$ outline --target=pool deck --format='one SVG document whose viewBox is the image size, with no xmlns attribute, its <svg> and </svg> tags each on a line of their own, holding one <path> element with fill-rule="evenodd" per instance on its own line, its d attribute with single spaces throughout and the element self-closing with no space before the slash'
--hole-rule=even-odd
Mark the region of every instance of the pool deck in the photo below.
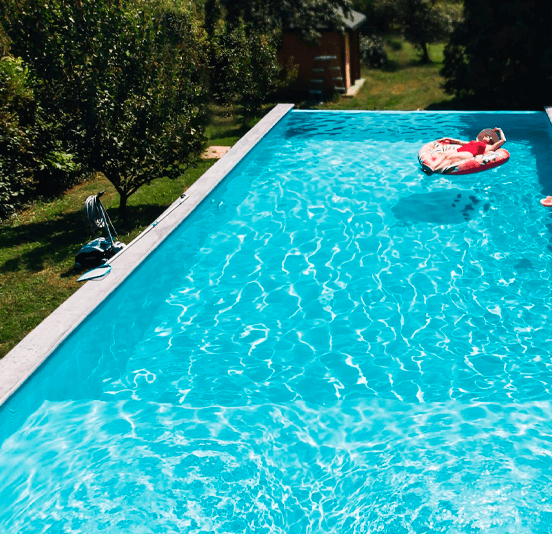
<svg viewBox="0 0 552 534">
<path fill-rule="evenodd" d="M 189 216 L 192 212 L 243 159 L 266 134 L 293 108 L 293 104 L 278 104 L 207 171 L 155 221 L 109 262 L 112 266 L 110 274 L 103 278 L 86 282 L 83 286 L 32 331 L 0 361 L 0 406 L 34 373 L 55 349 L 105 300 L 163 240 Z"/>
</svg>

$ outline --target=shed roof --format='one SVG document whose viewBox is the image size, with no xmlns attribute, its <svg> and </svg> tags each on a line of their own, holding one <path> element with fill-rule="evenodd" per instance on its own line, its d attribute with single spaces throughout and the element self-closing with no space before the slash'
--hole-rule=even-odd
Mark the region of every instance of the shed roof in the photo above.
<svg viewBox="0 0 552 534">
<path fill-rule="evenodd" d="M 366 16 L 359 12 L 351 9 L 348 16 L 345 15 L 342 8 L 337 8 L 337 14 L 341 19 L 346 28 L 353 31 L 360 27 L 366 20 Z M 326 29 L 326 27 L 320 25 L 316 27 L 318 31 Z M 288 29 L 293 31 L 296 27 L 292 24 Z"/>
<path fill-rule="evenodd" d="M 341 16 L 346 27 L 351 30 L 355 30 L 363 24 L 366 20 L 366 16 L 359 12 L 354 10 L 350 10 L 348 18 L 341 8 L 338 9 L 339 13 Z"/>
</svg>

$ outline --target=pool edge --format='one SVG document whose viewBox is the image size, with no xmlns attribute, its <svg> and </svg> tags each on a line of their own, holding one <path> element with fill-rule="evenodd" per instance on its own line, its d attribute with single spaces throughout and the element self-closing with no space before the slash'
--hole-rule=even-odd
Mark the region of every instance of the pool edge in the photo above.
<svg viewBox="0 0 552 534">
<path fill-rule="evenodd" d="M 88 281 L 39 324 L 0 360 L 0 407 L 4 404 L 43 363 L 68 336 L 150 255 L 194 210 L 245 157 L 276 124 L 293 109 L 294 104 L 278 104 L 252 128 L 219 160 L 188 188 L 185 197 L 180 197 L 120 253 L 110 262 L 112 266 L 110 274 L 102 279 Z"/>
</svg>

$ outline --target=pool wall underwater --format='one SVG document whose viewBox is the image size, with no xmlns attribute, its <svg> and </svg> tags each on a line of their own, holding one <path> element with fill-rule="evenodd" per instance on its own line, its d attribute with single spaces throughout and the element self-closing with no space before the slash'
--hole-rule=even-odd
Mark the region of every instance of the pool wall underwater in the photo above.
<svg viewBox="0 0 552 534">
<path fill-rule="evenodd" d="M 177 200 L 153 223 L 124 250 L 111 261 L 112 269 L 109 275 L 103 279 L 87 282 L 83 286 L 30 333 L 0 361 L 0 408 L 53 352 L 134 270 L 164 239 L 190 215 L 193 211 L 224 179 L 247 155 L 268 132 L 293 108 L 293 104 L 279 104 L 233 146 L 231 150 L 198 179 L 186 192 L 186 196 Z"/>
</svg>

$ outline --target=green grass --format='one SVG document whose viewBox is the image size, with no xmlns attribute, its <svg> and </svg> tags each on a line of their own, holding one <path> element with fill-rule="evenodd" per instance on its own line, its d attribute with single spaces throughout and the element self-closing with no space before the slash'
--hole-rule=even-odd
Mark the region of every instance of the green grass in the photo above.
<svg viewBox="0 0 552 534">
<path fill-rule="evenodd" d="M 220 106 L 210 105 L 210 122 L 206 131 L 209 145 L 232 146 L 236 142 L 247 132 L 248 128 L 239 119 L 232 108 Z"/>
<path fill-rule="evenodd" d="M 179 180 L 160 179 L 142 188 L 128 200 L 128 227 L 123 227 L 117 217 L 118 197 L 112 185 L 103 176 L 98 176 L 70 190 L 60 198 L 50 202 L 37 202 L 0 226 L 0 358 L 4 355 L 80 286 L 76 281 L 79 274 L 74 268 L 74 257 L 80 247 L 98 235 L 90 230 L 82 214 L 82 209 L 87 196 L 105 190 L 102 201 L 119 232 L 120 239 L 127 244 L 144 229 L 214 162 L 201 161 L 196 169 L 189 169 Z M 443 45 L 430 46 L 431 64 L 421 66 L 418 53 L 413 47 L 397 38 L 389 37 L 386 42 L 389 64 L 384 70 L 364 69 L 362 75 L 367 81 L 355 99 L 341 99 L 322 105 L 321 109 L 389 109 L 394 110 L 441 109 L 454 107 L 457 103 L 442 90 L 439 72 L 442 65 Z M 207 131 L 208 145 L 233 145 L 272 107 L 268 104 L 260 112 L 258 118 L 243 126 L 243 120 L 230 108 L 211 106 L 211 121 Z"/>
<path fill-rule="evenodd" d="M 74 258 L 80 247 L 100 234 L 91 230 L 83 214 L 84 201 L 89 196 L 105 189 L 102 202 L 112 219 L 122 241 L 128 243 L 150 224 L 186 189 L 212 165 L 214 161 L 201 161 L 196 168 L 187 170 L 178 180 L 161 179 L 143 187 L 129 199 L 127 220 L 132 222 L 125 229 L 117 218 L 118 196 L 110 182 L 100 175 L 70 190 L 60 198 L 49 202 L 37 202 L 0 226 L 0 350 L 0 357 L 4 355 L 30 331 L 81 286 L 76 280 L 81 272 L 74 268 Z"/>
<path fill-rule="evenodd" d="M 419 52 L 411 45 L 395 37 L 388 37 L 385 41 L 385 46 L 389 61 L 388 67 L 381 69 L 373 69 L 363 68 L 361 74 L 366 82 L 354 99 L 340 98 L 318 107 L 325 109 L 407 110 L 430 109 L 449 109 L 455 104 L 453 98 L 445 93 L 442 86 L 443 80 L 439 73 L 442 67 L 444 44 L 430 45 L 429 49 L 431 64 L 421 64 Z"/>
<path fill-rule="evenodd" d="M 213 105 L 210 106 L 210 122 L 206 131 L 209 146 L 217 145 L 224 146 L 232 146 L 272 108 L 274 104 L 265 104 L 261 109 L 256 117 L 249 120 L 245 126 L 243 122 L 243 118 L 236 114 L 236 110 L 232 107 L 228 107 Z"/>
</svg>

